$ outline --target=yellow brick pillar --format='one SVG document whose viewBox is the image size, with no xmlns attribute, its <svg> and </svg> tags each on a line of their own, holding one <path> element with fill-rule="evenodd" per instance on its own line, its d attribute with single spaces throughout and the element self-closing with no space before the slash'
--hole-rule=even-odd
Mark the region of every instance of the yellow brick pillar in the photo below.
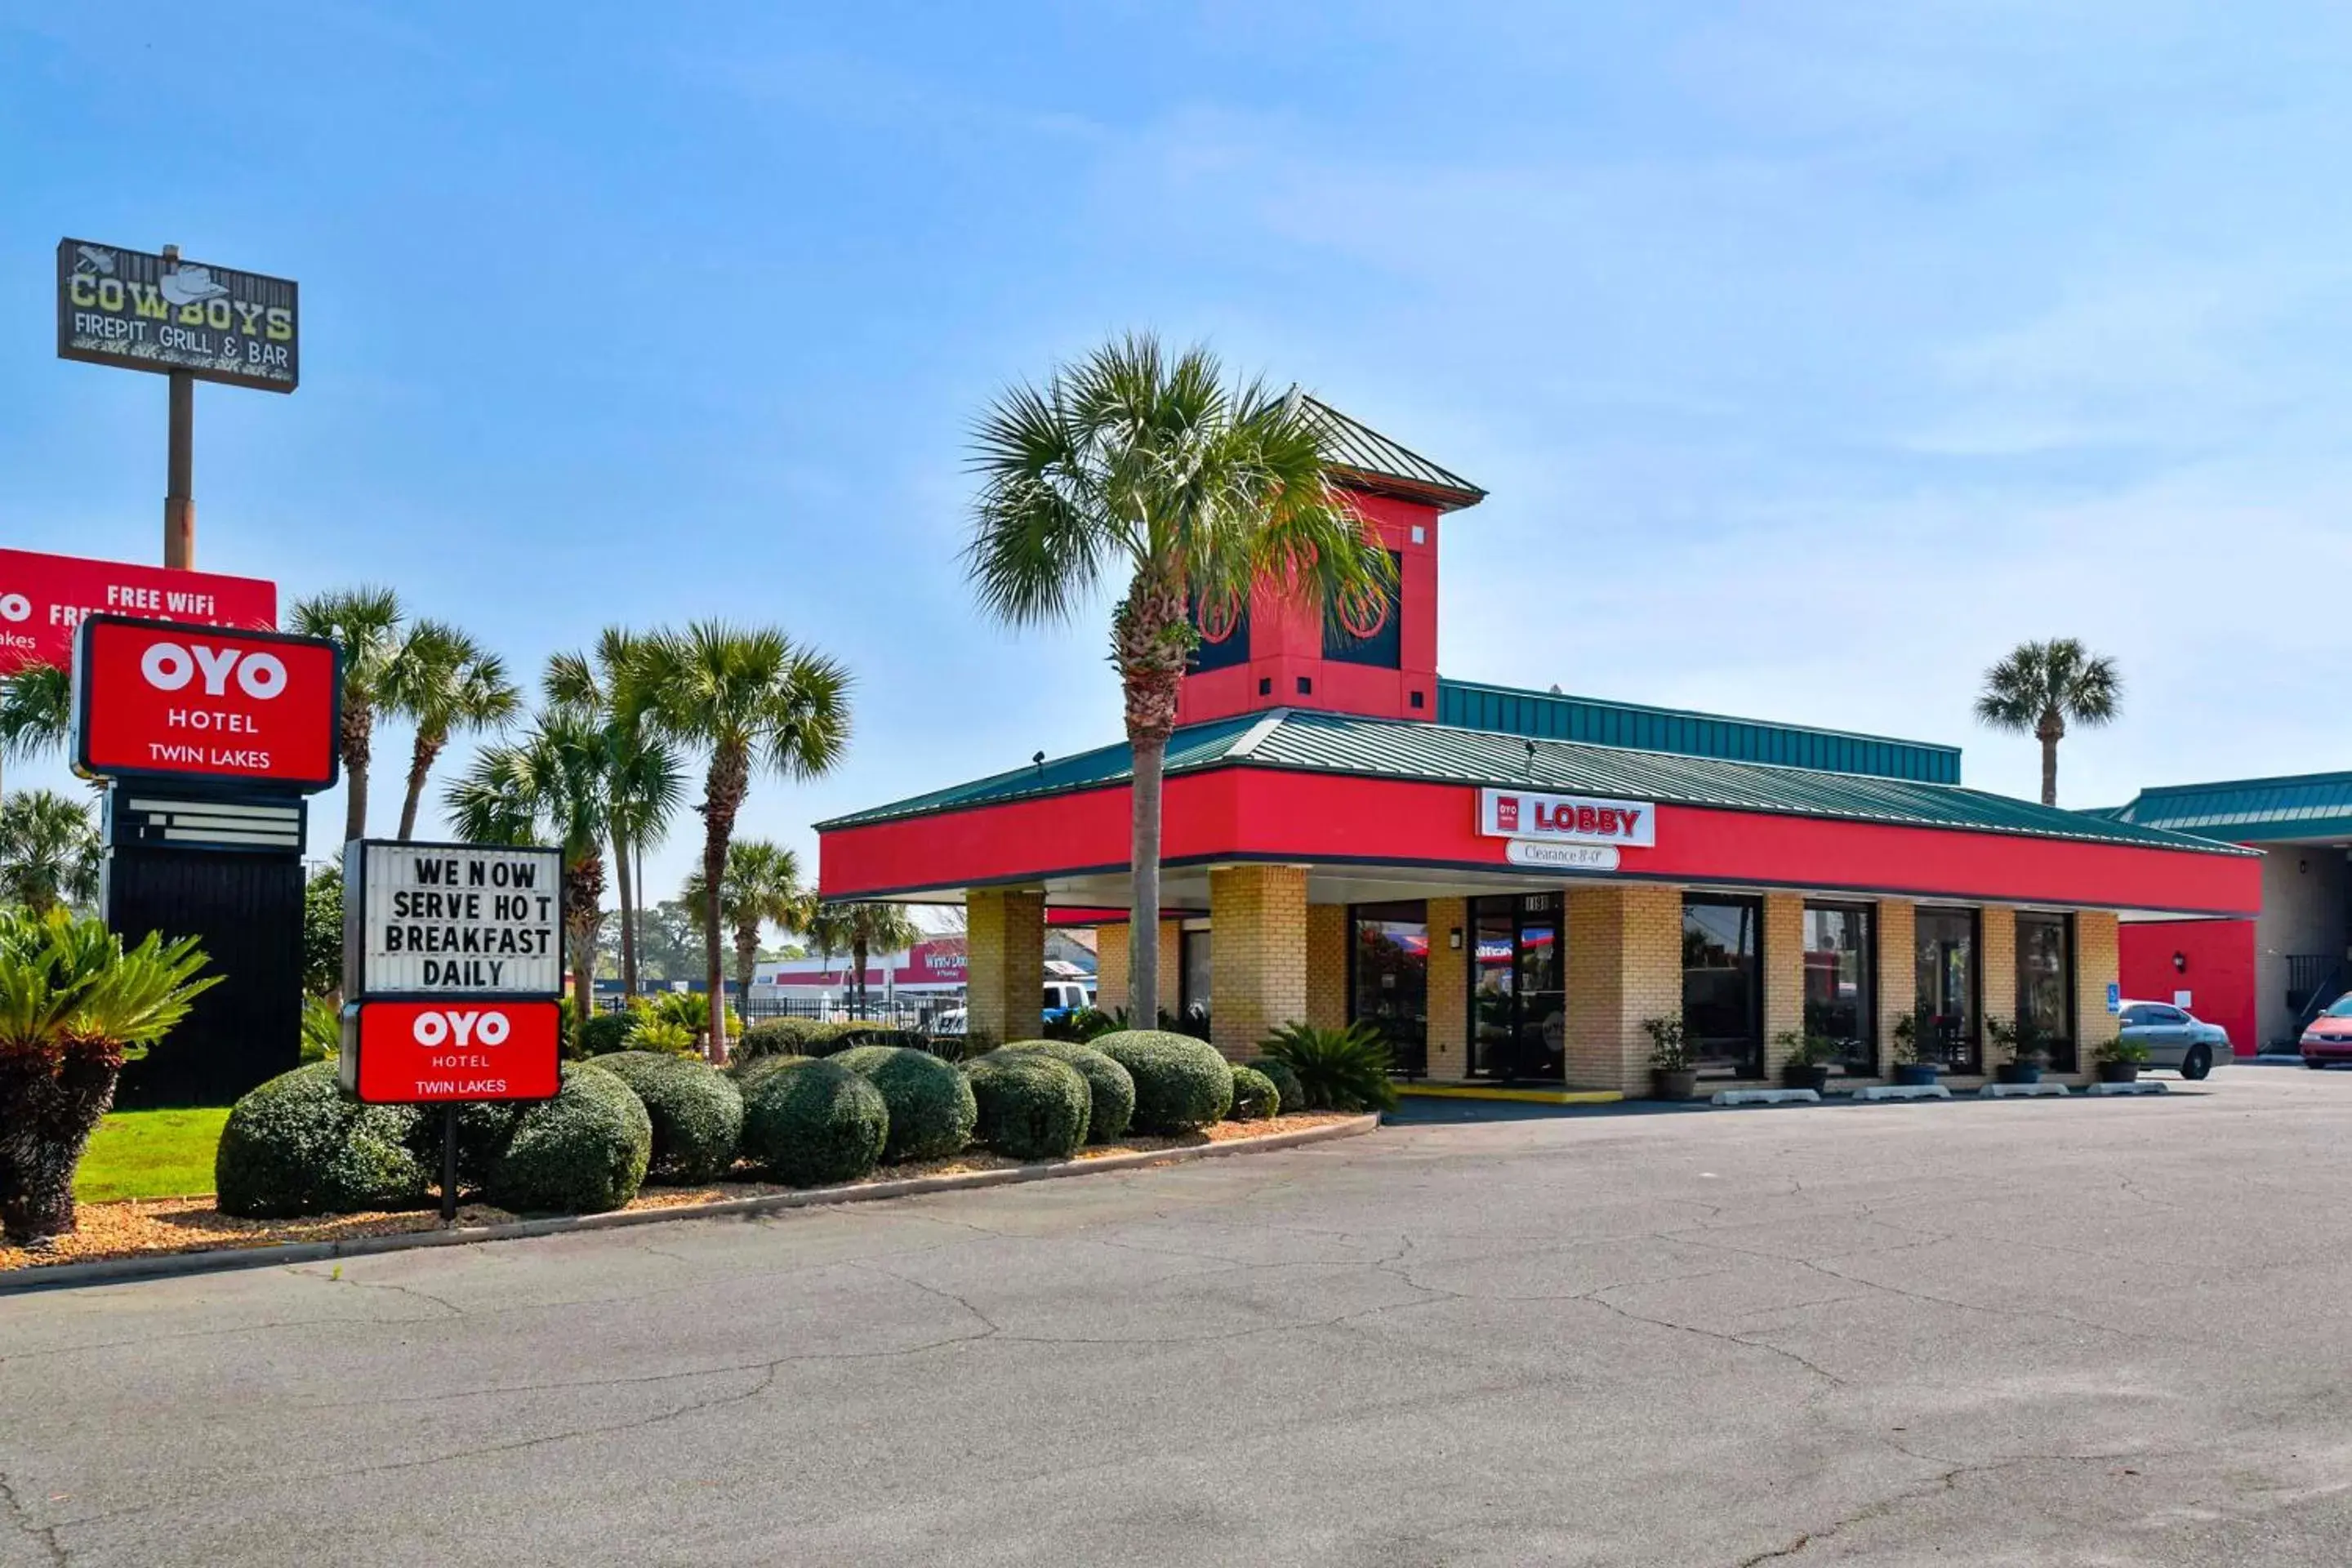
<svg viewBox="0 0 2352 1568">
<path fill-rule="evenodd" d="M 1980 1012 L 1987 1022 L 1997 1017 L 2013 1025 L 2017 1019 L 2016 921 L 2013 909 L 1987 907 L 1980 910 L 1979 921 Z M 1991 1077 L 2002 1057 L 2000 1048 L 1994 1045 L 1989 1026 L 1980 1031 L 1986 1076 Z"/>
<path fill-rule="evenodd" d="M 2077 978 L 2076 1030 L 2079 1071 L 2069 1081 L 2085 1082 L 2096 1079 L 2095 1055 L 2099 1047 L 2116 1037 L 2120 1021 L 2107 1011 L 2107 991 L 2119 978 L 2119 920 L 2113 910 L 2080 910 L 2074 920 L 2075 966 Z"/>
<path fill-rule="evenodd" d="M 1130 976 L 1129 927 L 1126 922 L 1100 924 L 1097 928 L 1097 1007 L 1107 1013 L 1127 1005 Z"/>
<path fill-rule="evenodd" d="M 967 951 L 968 1031 L 974 1041 L 998 1045 L 1038 1037 L 1042 1031 L 1045 950 L 1045 907 L 1043 892 L 1024 889 L 976 889 L 967 892 Z"/>
<path fill-rule="evenodd" d="M 1681 891 L 1643 884 L 1570 887 L 1565 895 L 1566 1079 L 1570 1087 L 1647 1092 L 1651 1040 L 1642 1026 L 1647 1018 L 1679 1016 L 1682 1004 Z"/>
<path fill-rule="evenodd" d="M 1211 868 L 1212 1042 L 1232 1060 L 1254 1057 L 1265 1035 L 1279 1025 L 1304 1020 L 1307 1010 L 1307 873 L 1304 867 L 1248 865 Z"/>
<path fill-rule="evenodd" d="M 1790 1053 L 1788 1048 L 1776 1043 L 1776 1037 L 1789 1032 L 1804 1033 L 1803 1001 L 1804 964 L 1802 895 L 1770 891 L 1764 896 L 1761 935 L 1764 991 L 1764 1071 L 1768 1079 L 1778 1083 Z"/>
<path fill-rule="evenodd" d="M 1183 927 L 1181 920 L 1163 920 L 1159 923 L 1160 942 L 1158 1010 L 1173 1016 L 1181 1011 L 1182 977 L 1181 970 Z M 1132 1019 L 1139 1027 L 1155 1027 L 1156 1019 L 1139 1011 Z"/>
<path fill-rule="evenodd" d="M 1467 1075 L 1466 1050 L 1468 1037 L 1468 968 L 1474 938 L 1468 925 L 1468 900 L 1458 899 L 1429 899 L 1425 909 L 1428 931 L 1427 1003 L 1427 1074 L 1433 1080 L 1460 1080 Z"/>
<path fill-rule="evenodd" d="M 1349 1019 L 1351 958 L 1348 910 L 1346 905 L 1309 904 L 1307 910 L 1307 980 L 1305 1021 L 1318 1027 L 1343 1028 Z"/>
<path fill-rule="evenodd" d="M 1906 900 L 1885 900 L 1876 905 L 1874 970 L 1877 994 L 1878 1057 L 1882 1070 L 1891 1073 L 1897 1025 L 1916 1008 L 1916 906 Z"/>
</svg>

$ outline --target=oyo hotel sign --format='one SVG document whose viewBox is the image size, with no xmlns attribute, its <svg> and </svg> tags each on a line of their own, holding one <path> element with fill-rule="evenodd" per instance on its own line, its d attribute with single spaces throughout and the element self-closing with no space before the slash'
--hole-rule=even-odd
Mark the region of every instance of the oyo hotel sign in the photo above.
<svg viewBox="0 0 2352 1568">
<path fill-rule="evenodd" d="M 552 1099 L 560 1087 L 562 1004 L 550 999 L 482 1002 L 373 1002 L 346 1009 L 341 1069 L 346 1088 L 364 1103 L 452 1103 L 477 1100 L 524 1100 Z"/>
<path fill-rule="evenodd" d="M 0 548 L 0 677 L 39 663 L 65 668 L 70 661 L 76 627 L 92 616 L 105 614 L 231 628 L 268 630 L 276 625 L 277 585 L 263 580 Z"/>
<path fill-rule="evenodd" d="M 1507 838 L 1506 858 L 1514 865 L 1566 869 L 1612 870 L 1618 868 L 1621 848 L 1655 847 L 1654 803 L 1488 787 L 1479 791 L 1478 830 L 1482 836 Z"/>
<path fill-rule="evenodd" d="M 199 779 L 310 792 L 331 787 L 340 774 L 341 652 L 332 641 L 102 615 L 84 618 L 77 627 L 73 668 L 73 763 L 79 772 L 95 777 Z"/>
</svg>

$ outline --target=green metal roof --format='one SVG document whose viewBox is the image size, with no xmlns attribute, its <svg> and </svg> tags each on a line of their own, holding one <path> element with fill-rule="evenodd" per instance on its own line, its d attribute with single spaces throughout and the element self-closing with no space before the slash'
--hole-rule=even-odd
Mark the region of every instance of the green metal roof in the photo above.
<svg viewBox="0 0 2352 1568">
<path fill-rule="evenodd" d="M 1275 710 L 1180 730 L 1171 742 L 1167 766 L 1171 774 L 1223 766 L 1255 766 L 1467 785 L 1511 786 L 1634 798 L 1692 806 L 2228 853 L 2210 840 L 2130 823 L 2114 822 L 1956 785 L 1517 736 L 1438 723 L 1370 719 L 1297 710 Z M 1129 777 L 1129 749 L 1121 743 L 820 823 L 827 830 L 1118 784 Z"/>
<path fill-rule="evenodd" d="M 1460 476 L 1423 458 L 1303 391 L 1297 395 L 1320 422 L 1331 468 L 1370 479 L 1394 481 L 1415 495 L 1454 510 L 1475 504 L 1488 492 Z"/>
<path fill-rule="evenodd" d="M 2352 837 L 2352 773 L 2340 772 L 2150 788 L 2125 806 L 2111 808 L 2120 820 L 2231 842 Z"/>
<path fill-rule="evenodd" d="M 1441 679 L 1438 684 L 1437 718 L 1442 723 L 1540 739 L 1556 739 L 1668 752 L 1956 784 L 1960 779 L 1960 750 L 1957 747 Z"/>
</svg>

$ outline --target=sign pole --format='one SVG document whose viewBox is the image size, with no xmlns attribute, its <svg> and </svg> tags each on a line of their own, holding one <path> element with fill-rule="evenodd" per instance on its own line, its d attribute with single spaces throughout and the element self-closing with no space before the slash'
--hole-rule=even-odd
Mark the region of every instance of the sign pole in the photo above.
<svg viewBox="0 0 2352 1568">
<path fill-rule="evenodd" d="M 164 566 L 184 571 L 194 567 L 193 444 L 194 377 L 184 370 L 173 370 L 168 375 L 168 426 L 167 493 L 164 505 Z M 166 270 L 176 274 L 181 256 L 177 245 L 166 245 L 161 253 Z"/>
<path fill-rule="evenodd" d="M 457 1214 L 457 1165 L 458 1105 L 454 1101 L 446 1105 L 445 1110 L 441 1181 L 441 1221 L 446 1226 L 455 1223 Z"/>
</svg>

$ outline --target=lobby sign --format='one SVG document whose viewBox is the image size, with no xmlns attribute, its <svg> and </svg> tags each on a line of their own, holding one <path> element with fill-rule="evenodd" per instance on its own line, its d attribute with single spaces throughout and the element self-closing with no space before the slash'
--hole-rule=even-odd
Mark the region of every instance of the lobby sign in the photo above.
<svg viewBox="0 0 2352 1568">
<path fill-rule="evenodd" d="M 345 1088 L 366 1104 L 415 1104 L 551 1099 L 559 1089 L 562 1006 L 553 999 L 501 1001 L 368 1002 L 345 1007 L 342 1019 L 343 1043 L 339 1069 Z"/>
<path fill-rule="evenodd" d="M 331 640 L 100 615 L 82 618 L 75 631 L 72 759 L 78 771 L 94 777 L 207 779 L 310 792 L 332 786 L 340 772 L 341 655 Z"/>
<path fill-rule="evenodd" d="M 1655 843 L 1654 807 L 1652 803 L 1488 787 L 1479 791 L 1479 831 L 1483 836 L 1521 840 L 1586 843 L 1651 848 Z"/>
<path fill-rule="evenodd" d="M 58 247 L 58 354 L 64 359 L 163 373 L 282 393 L 293 392 L 299 381 L 299 288 L 290 280 L 68 237 Z"/>
<path fill-rule="evenodd" d="M 1620 852 L 1614 844 L 1595 844 L 1514 838 L 1506 845 L 1506 860 L 1514 865 L 1547 868 L 1612 872 L 1620 868 Z"/>
<path fill-rule="evenodd" d="M 14 674 L 30 665 L 68 666 L 77 626 L 96 614 L 110 614 L 212 626 L 267 630 L 276 626 L 277 585 L 265 580 L 0 548 L 0 676 Z"/>
<path fill-rule="evenodd" d="M 366 1004 L 383 999 L 556 999 L 563 991 L 562 856 L 556 849 L 365 840 L 345 846 L 346 995 Z"/>
</svg>

